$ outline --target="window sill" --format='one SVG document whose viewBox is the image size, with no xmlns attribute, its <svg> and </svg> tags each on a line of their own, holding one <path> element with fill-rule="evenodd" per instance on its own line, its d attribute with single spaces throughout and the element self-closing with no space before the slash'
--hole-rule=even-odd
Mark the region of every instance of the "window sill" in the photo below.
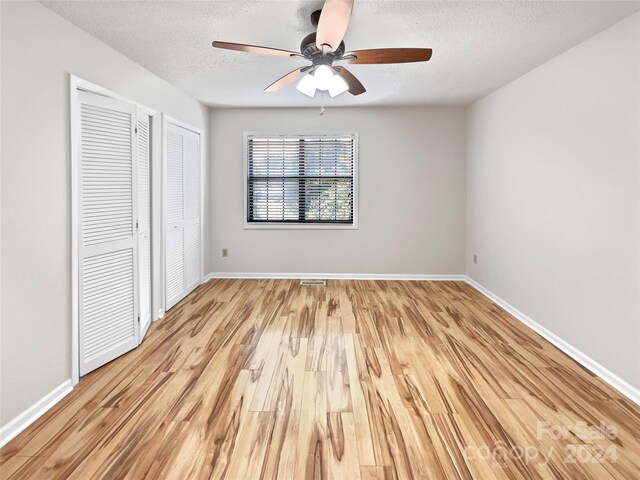
<svg viewBox="0 0 640 480">
<path fill-rule="evenodd" d="M 270 223 L 266 224 L 252 223 L 244 223 L 244 230 L 357 230 L 358 226 L 357 223 L 351 224 L 304 224 Z"/>
</svg>

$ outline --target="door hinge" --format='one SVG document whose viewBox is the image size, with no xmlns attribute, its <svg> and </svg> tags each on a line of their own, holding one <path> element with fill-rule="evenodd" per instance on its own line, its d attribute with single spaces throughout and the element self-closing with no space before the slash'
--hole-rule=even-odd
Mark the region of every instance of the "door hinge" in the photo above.
<svg viewBox="0 0 640 480">
<path fill-rule="evenodd" d="M 135 126 L 134 128 L 135 130 L 136 135 L 138 132 L 137 126 Z"/>
<path fill-rule="evenodd" d="M 139 224 L 137 220 L 136 222 L 136 229 L 140 228 L 139 227 Z"/>
<path fill-rule="evenodd" d="M 137 320 L 139 324 L 140 322 L 140 316 L 138 313 Z"/>
</svg>

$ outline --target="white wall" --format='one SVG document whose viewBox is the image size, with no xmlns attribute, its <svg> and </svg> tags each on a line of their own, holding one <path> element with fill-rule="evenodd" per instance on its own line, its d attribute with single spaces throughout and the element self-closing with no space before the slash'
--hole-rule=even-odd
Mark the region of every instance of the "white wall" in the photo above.
<svg viewBox="0 0 640 480">
<path fill-rule="evenodd" d="M 212 239 L 210 272 L 429 274 L 464 274 L 465 212 L 465 116 L 462 108 L 329 108 L 322 117 L 315 109 L 212 109 L 210 122 L 211 137 Z M 357 131 L 359 135 L 359 228 L 355 230 L 243 230 L 243 135 L 244 131 L 303 133 L 318 133 L 336 131 Z M 229 258 L 221 257 L 222 248 L 229 248 Z"/>
<path fill-rule="evenodd" d="M 469 107 L 467 114 L 460 108 L 365 108 L 329 109 L 322 118 L 315 109 L 214 109 L 209 113 L 201 104 L 35 2 L 1 2 L 1 217 L 1 252 L 0 426 L 4 424 L 70 377 L 70 247 L 69 74 L 74 74 L 204 129 L 211 128 L 209 188 L 205 214 L 206 272 L 232 272 L 456 274 L 465 273 L 465 235 L 467 231 L 466 271 L 476 280 L 631 383 L 640 387 L 640 66 L 640 16 L 635 15 L 551 61 Z M 358 131 L 360 158 L 360 224 L 358 230 L 244 230 L 242 209 L 243 131 L 297 132 Z M 229 258 L 221 258 L 221 248 L 229 248 Z M 470 260 L 477 252 L 479 264 Z"/>
<path fill-rule="evenodd" d="M 573 48 L 472 105 L 468 110 L 467 268 L 469 276 L 631 384 L 640 388 L 640 14 L 636 14 Z M 473 264 L 472 255 L 478 254 L 478 264 Z"/>
<path fill-rule="evenodd" d="M 1 209 L 2 237 L 0 378 L 1 426 L 5 424 L 70 377 L 71 280 L 70 263 L 70 177 L 69 140 L 69 74 L 74 74 L 199 127 L 207 129 L 208 111 L 193 99 L 37 3 L 2 1 L 1 6 L 1 109 L 2 205 Z"/>
</svg>

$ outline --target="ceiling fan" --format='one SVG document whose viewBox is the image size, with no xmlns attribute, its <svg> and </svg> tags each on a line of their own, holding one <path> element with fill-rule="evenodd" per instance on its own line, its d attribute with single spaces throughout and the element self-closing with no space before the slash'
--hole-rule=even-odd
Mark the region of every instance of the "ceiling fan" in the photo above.
<svg viewBox="0 0 640 480">
<path fill-rule="evenodd" d="M 281 49 L 252 45 L 217 41 L 213 41 L 213 47 L 272 56 L 300 57 L 310 61 L 311 65 L 298 68 L 288 73 L 265 88 L 265 92 L 274 92 L 299 80 L 297 87 L 299 91 L 311 97 L 315 96 L 316 90 L 327 91 L 333 97 L 347 91 L 353 95 L 360 95 L 366 91 L 360 81 L 345 67 L 333 63 L 342 61 L 354 64 L 382 64 L 420 62 L 427 61 L 431 58 L 432 50 L 428 48 L 392 48 L 346 51 L 343 38 L 347 30 L 353 7 L 353 0 L 325 0 L 323 8 L 311 13 L 311 22 L 317 31 L 306 36 L 301 42 L 300 53 Z"/>
</svg>

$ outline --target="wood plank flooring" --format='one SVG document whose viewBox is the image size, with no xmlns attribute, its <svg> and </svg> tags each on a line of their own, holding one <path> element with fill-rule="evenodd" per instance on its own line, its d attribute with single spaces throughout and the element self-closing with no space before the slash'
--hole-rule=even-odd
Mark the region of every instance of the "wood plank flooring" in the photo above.
<svg viewBox="0 0 640 480">
<path fill-rule="evenodd" d="M 458 282 L 329 281 L 327 287 L 301 286 L 294 280 L 215 280 L 204 285 L 171 310 L 164 319 L 153 324 L 142 346 L 84 377 L 70 395 L 0 451 L 0 476 L 4 479 L 301 479 L 576 479 L 640 479 L 640 409 L 470 287 Z"/>
</svg>

